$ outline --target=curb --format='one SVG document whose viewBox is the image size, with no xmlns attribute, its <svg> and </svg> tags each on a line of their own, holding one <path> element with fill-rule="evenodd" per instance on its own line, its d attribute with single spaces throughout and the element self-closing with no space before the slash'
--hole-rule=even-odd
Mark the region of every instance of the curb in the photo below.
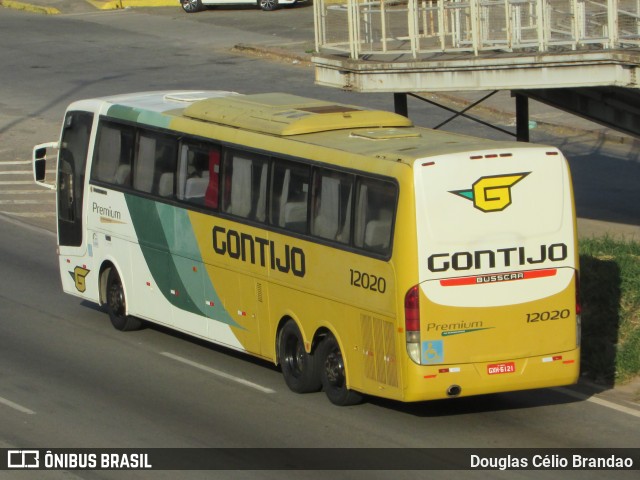
<svg viewBox="0 0 640 480">
<path fill-rule="evenodd" d="M 168 7 L 179 6 L 178 0 L 75 0 L 78 1 L 84 1 L 99 10 L 112 10 L 138 7 Z M 27 11 L 34 13 L 53 15 L 57 15 L 62 13 L 59 9 L 52 7 L 48 7 L 30 3 L 22 2 L 14 0 L 0 0 L 0 6 L 3 7 Z"/>
<path fill-rule="evenodd" d="M 46 14 L 51 15 L 56 15 L 61 13 L 58 9 L 51 7 L 46 7 L 27 3 L 11 0 L 0 0 L 0 6 L 8 8 L 27 11 L 34 13 Z"/>
<path fill-rule="evenodd" d="M 84 0 L 100 10 L 110 10 L 137 7 L 156 7 L 179 6 L 178 0 Z"/>
<path fill-rule="evenodd" d="M 273 47 L 266 47 L 244 44 L 236 44 L 230 49 L 232 51 L 254 56 L 271 58 L 305 66 L 313 66 L 310 54 L 293 53 L 283 48 Z"/>
</svg>

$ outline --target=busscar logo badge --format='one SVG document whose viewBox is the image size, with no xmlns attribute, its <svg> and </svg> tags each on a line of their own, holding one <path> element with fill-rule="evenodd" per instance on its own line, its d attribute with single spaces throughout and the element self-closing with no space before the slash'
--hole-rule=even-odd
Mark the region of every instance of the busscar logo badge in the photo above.
<svg viewBox="0 0 640 480">
<path fill-rule="evenodd" d="M 532 172 L 520 172 L 511 174 L 480 177 L 473 185 L 471 189 L 450 191 L 452 193 L 473 202 L 474 207 L 484 212 L 493 212 L 502 211 L 508 207 L 512 202 L 511 188 Z"/>
<path fill-rule="evenodd" d="M 69 273 L 74 280 L 76 289 L 82 293 L 86 291 L 86 277 L 91 271 L 81 266 L 76 266 L 74 270 L 69 272 Z"/>
</svg>

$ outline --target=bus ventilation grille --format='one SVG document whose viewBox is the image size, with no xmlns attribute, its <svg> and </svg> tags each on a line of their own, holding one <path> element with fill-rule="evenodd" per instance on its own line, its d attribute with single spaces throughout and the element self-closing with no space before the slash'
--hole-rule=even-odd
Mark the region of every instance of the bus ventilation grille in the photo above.
<svg viewBox="0 0 640 480">
<path fill-rule="evenodd" d="M 366 377 L 377 382 L 396 387 L 398 386 L 398 376 L 394 324 L 369 315 L 361 314 L 361 323 L 365 372 Z"/>
</svg>

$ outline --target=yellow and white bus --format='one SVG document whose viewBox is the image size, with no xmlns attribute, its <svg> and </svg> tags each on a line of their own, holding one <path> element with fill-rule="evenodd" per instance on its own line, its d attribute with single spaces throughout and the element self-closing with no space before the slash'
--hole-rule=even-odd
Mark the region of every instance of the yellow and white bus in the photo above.
<svg viewBox="0 0 640 480">
<path fill-rule="evenodd" d="M 363 393 L 402 401 L 418 401 L 564 385 L 578 381 L 580 351 L 580 315 L 575 218 L 570 175 L 565 158 L 556 148 L 511 142 L 498 142 L 416 127 L 405 116 L 286 94 L 242 95 L 223 91 L 165 91 L 122 95 L 74 102 L 66 110 L 60 141 L 34 146 L 34 179 L 57 190 L 58 252 L 63 291 L 105 306 L 116 329 L 131 330 L 151 321 L 280 364 L 287 386 L 297 393 L 324 390 L 333 404 L 344 405 L 360 401 Z M 55 185 L 45 183 L 46 149 L 58 149 Z"/>
</svg>

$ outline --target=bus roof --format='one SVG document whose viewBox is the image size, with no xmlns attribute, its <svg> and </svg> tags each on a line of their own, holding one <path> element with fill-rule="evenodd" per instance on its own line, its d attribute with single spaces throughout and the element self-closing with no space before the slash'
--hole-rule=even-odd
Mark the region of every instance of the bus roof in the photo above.
<svg viewBox="0 0 640 480">
<path fill-rule="evenodd" d="M 541 146 L 518 142 L 490 140 L 414 126 L 410 120 L 398 114 L 338 103 L 318 100 L 282 93 L 272 93 L 244 95 L 226 91 L 162 91 L 125 94 L 100 99 L 111 105 L 108 115 L 123 118 L 133 117 L 142 122 L 167 126 L 171 118 L 180 118 L 187 121 L 242 129 L 253 132 L 289 138 L 305 144 L 336 149 L 380 159 L 410 164 L 416 159 L 446 154 L 451 152 L 532 148 Z M 149 117 L 144 112 L 153 113 Z"/>
</svg>

